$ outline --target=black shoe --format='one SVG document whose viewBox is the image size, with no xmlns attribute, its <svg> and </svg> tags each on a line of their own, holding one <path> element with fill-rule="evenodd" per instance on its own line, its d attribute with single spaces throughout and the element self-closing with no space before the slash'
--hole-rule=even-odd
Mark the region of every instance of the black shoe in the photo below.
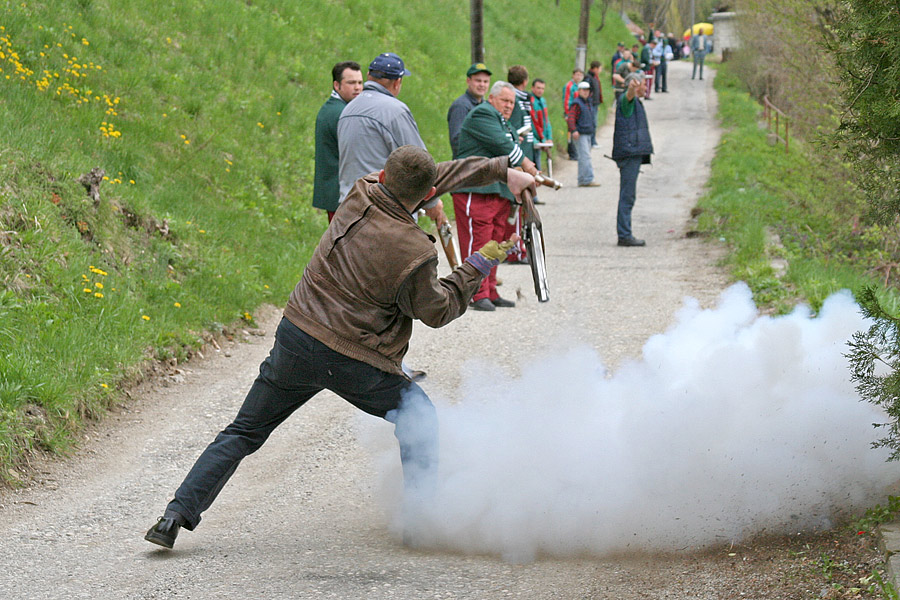
<svg viewBox="0 0 900 600">
<path fill-rule="evenodd" d="M 144 539 L 152 543 L 171 549 L 173 546 L 181 526 L 182 525 L 173 518 L 160 517 L 158 521 L 147 533 Z"/>
<path fill-rule="evenodd" d="M 499 297 L 490 301 L 496 307 L 515 307 L 515 302 Z"/>
<path fill-rule="evenodd" d="M 529 265 L 530 263 L 528 256 L 524 256 L 520 259 L 508 260 L 505 262 L 508 264 L 512 264 Z"/>
<path fill-rule="evenodd" d="M 617 246 L 633 247 L 646 246 L 646 241 L 632 237 L 627 238 L 619 238 Z"/>
<path fill-rule="evenodd" d="M 473 302 L 469 305 L 473 310 L 482 311 L 493 311 L 497 309 L 492 302 L 487 298 L 483 298 L 479 300 Z"/>
<path fill-rule="evenodd" d="M 418 382 L 424 380 L 427 376 L 427 372 L 420 370 L 412 370 L 408 375 L 410 379 L 414 382 Z"/>
</svg>

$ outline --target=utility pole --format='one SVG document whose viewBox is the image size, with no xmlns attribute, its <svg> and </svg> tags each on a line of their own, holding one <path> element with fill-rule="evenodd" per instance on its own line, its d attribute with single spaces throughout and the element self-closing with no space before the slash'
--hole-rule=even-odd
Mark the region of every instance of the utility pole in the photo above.
<svg viewBox="0 0 900 600">
<path fill-rule="evenodd" d="M 586 58 L 589 24 L 589 11 L 593 0 L 581 0 L 581 6 L 579 26 L 578 37 L 576 48 L 575 67 L 586 71 Z"/>
<path fill-rule="evenodd" d="M 470 0 L 470 18 L 471 40 L 471 53 L 472 63 L 484 63 L 483 23 L 483 0 Z"/>
</svg>

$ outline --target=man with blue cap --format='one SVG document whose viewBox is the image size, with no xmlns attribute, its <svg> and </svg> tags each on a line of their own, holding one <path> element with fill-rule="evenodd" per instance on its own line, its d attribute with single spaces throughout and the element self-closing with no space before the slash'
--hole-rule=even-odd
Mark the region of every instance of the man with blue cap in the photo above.
<svg viewBox="0 0 900 600">
<path fill-rule="evenodd" d="M 426 149 L 414 118 L 408 106 L 397 98 L 402 87 L 403 78 L 411 75 L 398 55 L 390 52 L 378 55 L 369 65 L 367 77 L 362 93 L 345 108 L 338 122 L 339 170 L 341 197 L 342 201 L 358 179 L 381 170 L 391 152 L 404 145 L 411 145 Z M 447 221 L 440 199 L 434 198 L 422 207 L 438 228 Z"/>
</svg>

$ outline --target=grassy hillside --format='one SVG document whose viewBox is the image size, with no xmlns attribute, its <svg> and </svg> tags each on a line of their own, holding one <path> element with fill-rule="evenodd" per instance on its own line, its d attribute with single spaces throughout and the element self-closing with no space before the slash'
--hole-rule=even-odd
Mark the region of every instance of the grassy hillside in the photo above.
<svg viewBox="0 0 900 600">
<path fill-rule="evenodd" d="M 778 312 L 786 312 L 802 301 L 817 310 L 829 295 L 844 288 L 856 291 L 867 284 L 879 290 L 887 306 L 896 312 L 900 302 L 895 290 L 899 280 L 896 266 L 900 257 L 895 234 L 868 218 L 866 201 L 842 164 L 835 164 L 826 147 L 807 143 L 792 133 L 789 154 L 782 143 L 769 145 L 765 128 L 760 126 L 762 108 L 750 95 L 730 62 L 719 65 L 715 83 L 719 101 L 719 113 L 725 132 L 713 163 L 708 192 L 699 202 L 699 228 L 729 243 L 728 265 L 736 279 L 748 282 L 758 303 Z"/>
<path fill-rule="evenodd" d="M 464 90 L 464 72 L 469 63 L 468 3 L 445 0 L 426 3 L 379 0 L 332 2 L 189 0 L 150 2 L 131 0 L 23 1 L 0 4 L 0 477 L 16 479 L 16 466 L 31 447 L 66 450 L 83 417 L 100 415 L 146 359 L 187 357 L 203 335 L 241 318 L 251 322 L 254 309 L 264 302 L 283 304 L 327 223 L 311 206 L 314 118 L 330 90 L 330 67 L 339 60 L 355 59 L 365 66 L 379 51 L 397 51 L 414 75 L 405 81 L 401 98 L 410 105 L 429 148 L 438 159 L 449 159 L 445 115 L 450 102 Z M 578 16 L 577 2 L 522 1 L 485 3 L 485 59 L 498 78 L 513 64 L 525 64 L 533 75 L 547 79 L 554 125 L 563 134 L 560 92 L 571 73 Z M 607 62 L 616 40 L 628 37 L 620 22 L 611 15 L 601 37 L 592 31 L 588 58 Z M 91 200 L 77 178 L 96 167 L 105 171 L 98 202 Z"/>
</svg>

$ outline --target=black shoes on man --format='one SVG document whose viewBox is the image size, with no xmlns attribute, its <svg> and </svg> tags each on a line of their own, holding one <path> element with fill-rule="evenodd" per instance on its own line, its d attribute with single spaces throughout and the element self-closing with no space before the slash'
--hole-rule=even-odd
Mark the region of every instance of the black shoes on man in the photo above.
<svg viewBox="0 0 900 600">
<path fill-rule="evenodd" d="M 470 304 L 470 306 L 473 310 L 482 311 L 494 311 L 498 307 L 515 307 L 515 302 L 498 297 L 497 299 L 491 300 L 487 298 L 483 298 Z"/>
<path fill-rule="evenodd" d="M 627 238 L 619 238 L 617 246 L 632 247 L 637 247 L 646 246 L 646 241 L 632 237 Z"/>
<path fill-rule="evenodd" d="M 173 546 L 182 524 L 175 518 L 160 517 L 157 523 L 149 530 L 145 536 L 145 540 L 158 545 L 171 549 Z"/>
</svg>

